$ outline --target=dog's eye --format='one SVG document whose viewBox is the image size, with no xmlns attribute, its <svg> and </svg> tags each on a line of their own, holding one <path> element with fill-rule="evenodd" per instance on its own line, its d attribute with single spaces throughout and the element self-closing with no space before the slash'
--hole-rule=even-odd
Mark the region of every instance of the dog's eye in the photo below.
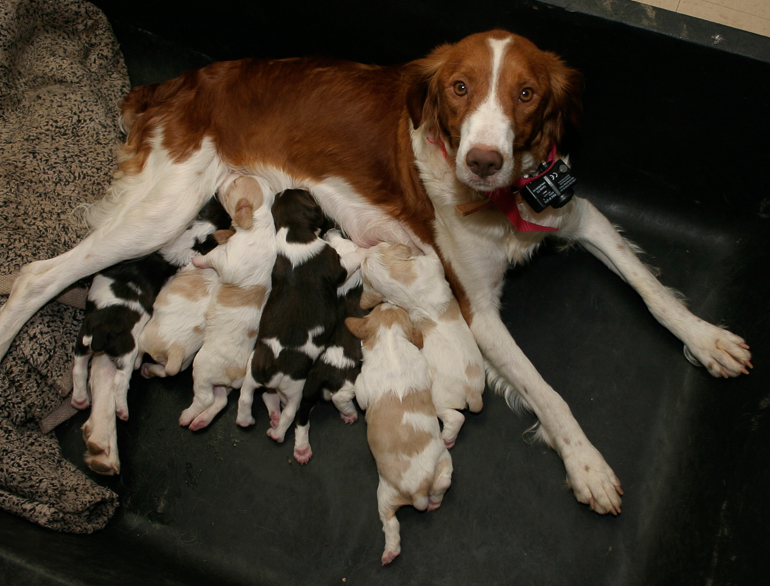
<svg viewBox="0 0 770 586">
<path fill-rule="evenodd" d="M 524 102 L 528 102 L 532 99 L 534 95 L 534 91 L 530 88 L 525 88 L 520 92 L 519 97 L 519 101 Z"/>
<path fill-rule="evenodd" d="M 461 97 L 466 95 L 468 90 L 467 91 L 467 87 L 465 83 L 461 81 L 458 81 L 454 83 L 453 88 L 456 95 Z"/>
</svg>

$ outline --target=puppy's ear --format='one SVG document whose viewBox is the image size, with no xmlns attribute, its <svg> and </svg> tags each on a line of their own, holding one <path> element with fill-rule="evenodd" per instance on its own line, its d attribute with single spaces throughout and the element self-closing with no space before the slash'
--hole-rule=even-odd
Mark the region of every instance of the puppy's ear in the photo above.
<svg viewBox="0 0 770 586">
<path fill-rule="evenodd" d="M 550 88 L 550 93 L 543 112 L 543 119 L 540 133 L 534 139 L 532 145 L 532 153 L 537 161 L 545 161 L 553 143 L 560 147 L 569 128 L 577 127 L 582 111 L 581 97 L 583 78 L 579 71 L 568 67 L 558 56 L 550 52 L 545 52 L 546 62 L 549 74 Z"/>
<path fill-rule="evenodd" d="M 223 230 L 218 230 L 214 232 L 213 237 L 219 246 L 220 245 L 224 244 L 235 234 L 235 230 L 231 229 L 221 229 Z"/>
<path fill-rule="evenodd" d="M 238 200 L 233 217 L 233 222 L 238 226 L 244 229 L 248 229 L 252 226 L 254 208 L 253 204 L 246 198 L 242 198 Z"/>
<path fill-rule="evenodd" d="M 437 109 L 438 91 L 437 73 L 445 62 L 452 45 L 446 43 L 436 48 L 425 58 L 411 62 L 404 67 L 404 74 L 407 82 L 406 103 L 408 113 L 415 129 L 419 128 L 422 124 L 432 121 L 436 116 Z"/>
<path fill-rule="evenodd" d="M 345 319 L 345 324 L 349 331 L 357 338 L 362 340 L 367 338 L 369 334 L 368 322 L 367 322 L 366 318 L 361 318 L 349 317 Z"/>
<path fill-rule="evenodd" d="M 369 288 L 365 287 L 363 292 L 361 296 L 360 305 L 361 309 L 367 310 L 372 308 L 383 302 L 383 297 L 378 293 Z"/>
<path fill-rule="evenodd" d="M 408 338 L 412 344 L 414 344 L 418 349 L 422 350 L 424 345 L 424 338 L 422 332 L 418 329 L 412 326 L 407 333 Z"/>
<path fill-rule="evenodd" d="M 245 176 L 241 176 L 230 183 L 225 192 L 219 194 L 220 201 L 233 220 L 235 224 L 242 228 L 246 229 L 251 228 L 253 212 L 263 204 L 264 200 L 264 195 L 259 183 L 254 177 Z"/>
</svg>

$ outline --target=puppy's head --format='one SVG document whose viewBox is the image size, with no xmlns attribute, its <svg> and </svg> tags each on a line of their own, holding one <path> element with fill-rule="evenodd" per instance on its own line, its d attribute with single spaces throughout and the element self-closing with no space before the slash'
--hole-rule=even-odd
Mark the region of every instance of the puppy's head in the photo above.
<svg viewBox="0 0 770 586">
<path fill-rule="evenodd" d="M 395 327 L 400 329 L 408 341 L 422 350 L 423 344 L 423 335 L 412 323 L 408 315 L 403 309 L 387 303 L 378 304 L 365 318 L 348 317 L 345 321 L 345 325 L 352 334 L 364 342 L 365 347 L 371 348 L 376 344 L 376 340 L 381 330 L 387 330 Z"/>
<path fill-rule="evenodd" d="M 276 229 L 286 228 L 291 232 L 305 232 L 314 234 L 325 226 L 325 217 L 320 207 L 308 191 L 291 189 L 283 192 L 277 196 L 272 208 L 272 212 Z"/>
<path fill-rule="evenodd" d="M 264 201 L 264 194 L 260 185 L 256 178 L 247 176 L 240 176 L 224 186 L 219 192 L 219 199 L 237 227 L 247 229 L 252 226 L 254 211 L 260 208 Z"/>
<path fill-rule="evenodd" d="M 580 87 L 582 78 L 578 72 L 569 68 L 553 53 L 542 51 L 525 38 L 503 31 L 498 30 L 470 36 L 453 45 L 442 45 L 424 59 L 408 64 L 407 69 L 410 86 L 407 93 L 407 106 L 414 128 L 426 125 L 446 144 L 448 162 L 461 182 L 476 190 L 490 191 L 511 185 L 514 179 L 545 159 L 552 145 L 561 145 L 567 126 L 576 123 L 580 113 Z"/>
<path fill-rule="evenodd" d="M 365 251 L 361 266 L 361 273 L 364 284 L 361 306 L 365 309 L 374 305 L 383 299 L 410 310 L 429 307 L 433 308 L 442 306 L 449 301 L 449 289 L 445 279 L 441 262 L 435 254 L 427 255 L 418 255 L 406 245 L 394 243 L 380 243 Z"/>
</svg>

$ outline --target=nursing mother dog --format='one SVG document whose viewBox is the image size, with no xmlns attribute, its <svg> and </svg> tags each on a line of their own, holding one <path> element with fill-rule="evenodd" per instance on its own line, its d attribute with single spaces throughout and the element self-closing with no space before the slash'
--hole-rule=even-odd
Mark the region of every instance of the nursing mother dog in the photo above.
<svg viewBox="0 0 770 586">
<path fill-rule="evenodd" d="M 683 341 L 690 355 L 717 377 L 736 377 L 751 367 L 749 348 L 741 338 L 695 317 L 643 266 L 627 243 L 590 203 L 577 197 L 559 209 L 548 207 L 539 214 L 506 192 L 513 183 L 559 153 L 566 125 L 578 117 L 580 75 L 554 54 L 540 50 L 526 39 L 497 29 L 438 47 L 426 57 L 395 68 L 319 59 L 218 62 L 168 82 L 134 89 L 123 103 L 123 120 L 128 133 L 119 158 L 122 174 L 89 216 L 93 231 L 79 246 L 54 259 L 34 262 L 24 268 L 0 316 L 0 356 L 4 355 L 17 332 L 35 311 L 71 283 L 122 260 L 154 252 L 179 235 L 232 171 L 257 176 L 274 192 L 295 188 L 310 190 L 326 214 L 337 222 L 357 245 L 367 247 L 381 241 L 402 242 L 419 249 L 435 248 L 464 315 L 485 357 L 502 378 L 505 395 L 517 392 L 541 421 L 540 437 L 562 457 L 575 498 L 600 513 L 618 513 L 621 508 L 621 483 L 582 430 L 564 401 L 542 378 L 511 337 L 499 316 L 499 301 L 507 265 L 527 260 L 548 234 L 586 247 L 638 291 L 656 319 Z M 497 209 L 488 207 L 466 217 L 457 213 L 456 205 L 485 201 L 492 194 L 521 229 Z M 551 232 L 525 232 L 533 224 L 559 230 Z"/>
</svg>

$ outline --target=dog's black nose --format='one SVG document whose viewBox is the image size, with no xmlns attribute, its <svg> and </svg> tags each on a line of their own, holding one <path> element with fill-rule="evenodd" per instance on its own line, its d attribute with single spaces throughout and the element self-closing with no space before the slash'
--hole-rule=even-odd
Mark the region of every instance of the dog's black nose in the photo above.
<svg viewBox="0 0 770 586">
<path fill-rule="evenodd" d="M 466 163 L 472 172 L 481 178 L 485 178 L 494 174 L 500 170 L 503 164 L 503 157 L 498 151 L 490 148 L 476 147 L 470 150 L 466 156 Z"/>
</svg>

